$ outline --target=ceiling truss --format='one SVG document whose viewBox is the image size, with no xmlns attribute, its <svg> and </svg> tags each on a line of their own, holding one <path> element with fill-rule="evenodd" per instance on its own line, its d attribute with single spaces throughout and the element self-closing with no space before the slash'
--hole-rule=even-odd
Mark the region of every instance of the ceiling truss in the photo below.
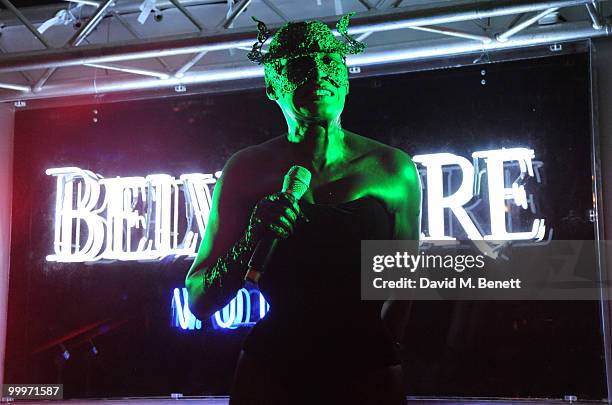
<svg viewBox="0 0 612 405">
<path fill-rule="evenodd" d="M 246 62 L 244 54 L 252 45 L 256 36 L 254 25 L 244 14 L 247 7 L 256 7 L 258 15 L 265 14 L 273 29 L 290 20 L 319 18 L 333 26 L 339 15 L 349 8 L 363 10 L 352 18 L 349 33 L 370 46 L 364 54 L 348 57 L 349 66 L 363 68 L 371 65 L 417 60 L 470 53 L 481 53 L 537 45 L 552 44 L 611 35 L 610 21 L 605 17 L 610 7 L 605 1 L 575 0 L 448 1 L 440 3 L 407 6 L 408 1 L 362 0 L 350 3 L 334 0 L 334 9 L 322 16 L 316 6 L 300 4 L 304 7 L 292 16 L 288 11 L 295 0 L 178 1 L 69 0 L 56 13 L 73 16 L 79 10 L 81 19 L 74 24 L 75 30 L 68 39 L 57 43 L 70 27 L 40 32 L 42 23 L 33 10 L 21 10 L 13 6 L 9 0 L 0 0 L 6 8 L 0 16 L 3 27 L 0 32 L 0 101 L 9 101 L 181 86 L 192 84 L 257 77 L 262 75 L 262 68 Z M 180 17 L 187 32 L 176 35 L 171 31 L 143 32 L 144 25 L 138 18 L 154 25 L 147 11 L 160 21 L 162 13 L 172 14 L 174 22 Z M 38 48 L 32 49 L 32 42 L 25 41 L 13 46 L 26 35 L 38 44 Z M 120 28 L 124 34 L 117 39 L 110 38 L 110 32 Z M 58 70 L 70 71 L 72 75 L 57 77 Z M 93 79 L 87 75 L 95 70 Z M 177 24 L 168 24 L 173 30 Z"/>
</svg>

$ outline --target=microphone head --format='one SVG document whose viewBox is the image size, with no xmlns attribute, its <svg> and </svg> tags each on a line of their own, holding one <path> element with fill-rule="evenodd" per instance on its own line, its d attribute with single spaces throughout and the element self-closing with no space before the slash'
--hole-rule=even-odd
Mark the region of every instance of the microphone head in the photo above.
<svg viewBox="0 0 612 405">
<path fill-rule="evenodd" d="M 291 167 L 287 173 L 284 178 L 282 191 L 291 194 L 297 200 L 301 199 L 307 190 L 310 184 L 311 178 L 312 177 L 310 171 L 304 167 L 295 165 Z"/>
</svg>

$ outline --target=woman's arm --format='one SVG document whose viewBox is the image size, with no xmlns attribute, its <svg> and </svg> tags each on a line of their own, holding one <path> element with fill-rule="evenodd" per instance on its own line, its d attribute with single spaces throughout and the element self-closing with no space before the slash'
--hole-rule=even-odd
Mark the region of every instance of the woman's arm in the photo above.
<svg viewBox="0 0 612 405">
<path fill-rule="evenodd" d="M 275 193 L 262 198 L 266 193 L 261 181 L 261 164 L 256 164 L 261 159 L 251 148 L 240 152 L 230 158 L 214 190 L 211 211 L 203 239 L 196 258 L 187 275 L 185 284 L 188 290 L 190 309 L 201 319 L 206 319 L 216 309 L 226 304 L 242 286 L 249 260 L 258 241 L 265 235 L 275 238 L 285 238 L 290 237 L 299 214 L 299 207 L 295 201 L 285 193 Z"/>
<path fill-rule="evenodd" d="M 394 227 L 394 240 L 412 240 L 411 254 L 418 254 L 418 243 L 420 236 L 422 190 L 419 175 L 415 165 L 410 157 L 403 152 L 396 150 L 390 158 L 394 181 L 390 184 L 394 189 L 393 194 L 400 196 L 393 205 Z M 392 297 L 384 303 L 381 313 L 381 317 L 396 342 L 401 342 L 409 319 L 412 301 L 396 299 Z"/>
<path fill-rule="evenodd" d="M 230 158 L 223 170 L 223 174 L 215 186 L 210 214 L 206 227 L 204 236 L 195 259 L 187 275 L 185 283 L 189 294 L 189 307 L 201 319 L 205 319 L 217 308 L 227 303 L 242 285 L 242 277 L 254 246 L 253 230 L 248 228 L 249 216 L 251 209 L 246 195 L 241 187 L 241 176 L 247 175 L 245 171 L 248 164 L 248 156 L 240 152 Z"/>
</svg>

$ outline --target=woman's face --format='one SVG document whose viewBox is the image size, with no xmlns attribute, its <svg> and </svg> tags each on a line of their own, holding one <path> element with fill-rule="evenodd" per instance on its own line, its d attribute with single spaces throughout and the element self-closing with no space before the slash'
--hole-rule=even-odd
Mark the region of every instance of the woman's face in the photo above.
<svg viewBox="0 0 612 405">
<path fill-rule="evenodd" d="M 308 119 L 316 119 L 329 120 L 337 118 L 344 108 L 345 98 L 348 93 L 348 73 L 344 58 L 341 54 L 318 52 L 302 56 L 281 60 L 278 69 L 278 83 L 269 83 L 268 93 L 271 98 L 275 99 L 283 111 Z"/>
</svg>

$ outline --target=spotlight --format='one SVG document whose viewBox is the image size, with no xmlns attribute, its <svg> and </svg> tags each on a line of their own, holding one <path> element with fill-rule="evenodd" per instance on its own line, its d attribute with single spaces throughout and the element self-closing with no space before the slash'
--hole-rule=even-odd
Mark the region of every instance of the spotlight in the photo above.
<svg viewBox="0 0 612 405">
<path fill-rule="evenodd" d="M 179 85 L 175 85 L 174 90 L 178 93 L 183 93 L 187 91 L 186 86 L 182 84 L 177 84 Z"/>
<path fill-rule="evenodd" d="M 156 6 L 156 0 L 144 0 L 139 7 L 140 13 L 137 19 L 140 24 L 144 24 L 151 13 L 154 13 L 154 20 L 160 22 L 163 17 L 160 11 Z"/>
<path fill-rule="evenodd" d="M 562 51 L 563 47 L 562 48 L 562 44 L 551 44 L 549 48 L 551 52 L 557 52 Z"/>
<path fill-rule="evenodd" d="M 78 29 L 83 24 L 76 18 L 74 13 L 81 8 L 84 4 L 78 4 L 77 6 L 73 7 L 70 6 L 66 9 L 59 10 L 55 15 L 55 16 L 47 20 L 40 25 L 37 29 L 41 35 L 42 34 L 51 27 L 56 26 L 73 24 L 73 28 Z"/>
<path fill-rule="evenodd" d="M 14 106 L 17 108 L 23 108 L 27 106 L 26 101 L 20 100 L 18 100 L 14 102 Z"/>
<path fill-rule="evenodd" d="M 548 25 L 557 24 L 561 22 L 566 22 L 567 20 L 557 11 L 548 14 L 538 20 L 538 25 L 542 26 L 544 25 Z"/>
</svg>

